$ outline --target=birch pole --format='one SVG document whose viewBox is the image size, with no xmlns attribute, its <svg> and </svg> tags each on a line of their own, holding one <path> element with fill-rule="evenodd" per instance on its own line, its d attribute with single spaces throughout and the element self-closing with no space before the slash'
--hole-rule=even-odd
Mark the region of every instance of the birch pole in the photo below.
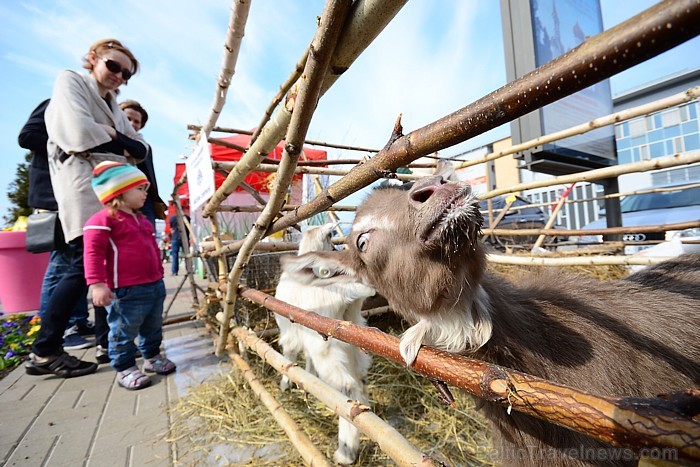
<svg viewBox="0 0 700 467">
<path fill-rule="evenodd" d="M 218 78 L 214 96 L 214 102 L 209 116 L 200 133 L 207 137 L 216 123 L 226 100 L 226 95 L 230 84 L 231 78 L 235 72 L 235 68 L 243 37 L 251 3 L 251 0 L 234 0 L 224 47 L 225 51 L 221 70 Z"/>
<path fill-rule="evenodd" d="M 280 373 L 287 376 L 305 390 L 317 398 L 335 413 L 349 421 L 372 440 L 399 466 L 422 466 L 429 467 L 437 465 L 431 458 L 421 452 L 400 434 L 396 429 L 372 412 L 370 407 L 362 405 L 357 401 L 349 400 L 347 396 L 329 385 L 317 377 L 307 372 L 277 352 L 253 332 L 237 327 L 232 331 L 236 338 L 274 368 Z"/>
<path fill-rule="evenodd" d="M 248 383 L 254 393 L 266 407 L 272 416 L 287 435 L 290 442 L 309 466 L 330 467 L 331 463 L 313 444 L 307 435 L 301 430 L 297 424 L 275 397 L 268 391 L 265 388 L 248 364 L 241 355 L 233 352 L 229 352 L 228 356 L 237 367 Z"/>
<path fill-rule="evenodd" d="M 309 54 L 309 48 L 307 48 L 297 63 L 294 70 L 284 83 L 280 87 L 278 93 L 275 95 L 265 111 L 262 119 L 251 136 L 250 143 L 252 145 L 258 137 L 262 129 L 267 123 L 272 115 L 274 110 L 279 104 L 295 83 L 297 82 L 303 71 Z"/>
<path fill-rule="evenodd" d="M 657 55 L 700 34 L 700 2 L 693 0 L 678 0 L 659 3 L 626 21 L 587 40 L 574 49 L 453 113 L 403 136 L 399 119 L 388 145 L 369 161 L 353 169 L 350 174 L 334 183 L 322 194 L 295 212 L 287 214 L 273 224 L 269 233 L 278 231 L 314 215 L 358 190 L 379 179 L 382 174 L 393 171 L 421 157 L 462 142 L 601 81 Z"/>
<path fill-rule="evenodd" d="M 575 181 L 563 192 L 557 204 L 551 214 L 550 217 L 544 227 L 544 230 L 551 229 L 555 222 L 558 214 L 563 206 L 568 196 L 574 187 L 575 185 Z M 530 253 L 535 253 L 541 246 L 545 239 L 546 235 L 540 234 L 532 248 Z"/>
<path fill-rule="evenodd" d="M 476 397 L 519 411 L 617 446 L 635 448 L 667 447 L 677 450 L 680 459 L 700 460 L 700 421 L 693 419 L 700 399 L 700 390 L 690 389 L 655 398 L 617 398 L 594 395 L 517 371 L 482 361 L 422 346 L 411 369 L 428 377 L 465 390 Z M 325 336 L 343 341 L 399 363 L 405 363 L 399 352 L 399 339 L 372 328 L 324 317 L 288 304 L 257 290 L 243 288 L 241 295 L 296 323 L 315 330 Z"/>
<path fill-rule="evenodd" d="M 461 169 L 498 159 L 519 152 L 569 137 L 586 133 L 595 129 L 614 124 L 688 102 L 698 99 L 700 95 L 700 86 L 696 86 L 685 91 L 656 101 L 594 119 L 587 122 L 515 145 L 501 151 L 463 162 L 455 167 L 455 170 Z"/>
<path fill-rule="evenodd" d="M 239 282 L 248 261 L 257 243 L 263 238 L 270 224 L 278 213 L 294 174 L 294 169 L 302 151 L 303 143 L 320 96 L 322 86 L 341 32 L 351 5 L 352 0 L 327 0 L 316 34 L 310 46 L 309 54 L 303 75 L 297 83 L 298 92 L 278 172 L 277 179 L 265 208 L 254 224 L 238 254 L 234 265 L 229 273 L 223 321 L 216 350 L 216 355 L 221 355 L 224 350 L 229 330 L 229 323 L 237 295 L 236 286 Z"/>
<path fill-rule="evenodd" d="M 353 3 L 349 19 L 342 28 L 342 35 L 333 57 L 331 71 L 324 81 L 320 95 L 327 91 L 379 34 L 405 4 L 408 0 L 359 0 Z M 291 113 L 293 109 L 294 96 L 288 96 L 286 104 L 279 107 L 265 126 L 258 137 L 241 159 L 236 169 L 232 171 L 207 204 L 203 211 L 203 217 L 209 217 L 227 196 L 231 194 L 240 183 L 274 148 L 282 139 L 291 120 Z"/>
</svg>

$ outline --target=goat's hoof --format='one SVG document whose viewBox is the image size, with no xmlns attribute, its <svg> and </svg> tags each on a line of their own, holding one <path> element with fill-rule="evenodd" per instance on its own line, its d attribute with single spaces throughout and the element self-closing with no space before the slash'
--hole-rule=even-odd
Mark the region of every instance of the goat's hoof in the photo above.
<svg viewBox="0 0 700 467">
<path fill-rule="evenodd" d="M 281 378 L 280 385 L 280 389 L 283 391 L 287 391 L 290 387 L 290 381 L 288 377 L 284 376 Z"/>
<path fill-rule="evenodd" d="M 333 456 L 334 462 L 344 465 L 350 465 L 354 463 L 357 457 L 357 453 L 352 450 L 347 446 L 340 446 L 335 452 Z"/>
</svg>

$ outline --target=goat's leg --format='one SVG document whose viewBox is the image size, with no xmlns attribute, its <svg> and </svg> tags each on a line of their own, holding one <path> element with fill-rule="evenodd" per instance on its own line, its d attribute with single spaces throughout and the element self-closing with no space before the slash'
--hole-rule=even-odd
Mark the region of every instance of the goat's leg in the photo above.
<svg viewBox="0 0 700 467">
<path fill-rule="evenodd" d="M 283 356 L 293 363 L 296 363 L 298 355 L 303 349 L 303 330 L 299 325 L 294 324 L 284 329 L 280 325 L 280 333 L 279 346 L 281 347 Z M 291 386 L 289 378 L 285 375 L 282 375 L 280 382 L 280 389 L 284 391 L 288 390 Z"/>
<path fill-rule="evenodd" d="M 319 377 L 328 384 L 348 396 L 349 399 L 355 400 L 362 404 L 368 404 L 368 399 L 362 379 L 367 370 L 369 357 L 360 350 L 342 342 L 333 340 L 329 341 L 324 341 L 320 338 L 305 341 L 305 354 L 311 355 Z M 351 423 L 340 416 L 338 432 L 338 447 L 333 456 L 333 460 L 340 464 L 352 464 L 356 460 L 360 445 L 360 431 Z"/>
<path fill-rule="evenodd" d="M 296 362 L 298 356 L 298 352 L 294 351 L 295 349 L 288 350 L 283 348 L 283 353 L 284 357 L 294 363 Z M 288 376 L 282 375 L 280 382 L 280 390 L 285 391 L 289 389 L 291 385 L 291 382 Z"/>
</svg>

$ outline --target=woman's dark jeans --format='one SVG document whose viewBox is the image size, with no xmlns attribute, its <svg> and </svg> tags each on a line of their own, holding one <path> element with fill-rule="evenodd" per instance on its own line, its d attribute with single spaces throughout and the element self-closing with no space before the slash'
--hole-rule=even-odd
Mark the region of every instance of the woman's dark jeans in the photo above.
<svg viewBox="0 0 700 467">
<path fill-rule="evenodd" d="M 39 333 L 32 347 L 34 354 L 41 357 L 46 357 L 61 354 L 63 344 L 63 335 L 73 310 L 78 302 L 87 295 L 87 287 L 84 275 L 83 252 L 83 237 L 81 236 L 69 242 L 64 258 L 67 266 L 63 275 L 56 285 L 46 305 L 42 319 Z"/>
</svg>

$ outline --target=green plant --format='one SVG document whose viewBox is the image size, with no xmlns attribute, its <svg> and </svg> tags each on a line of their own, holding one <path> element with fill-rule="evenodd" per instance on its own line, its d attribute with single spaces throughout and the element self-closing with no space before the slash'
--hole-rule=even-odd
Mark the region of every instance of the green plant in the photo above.
<svg viewBox="0 0 700 467">
<path fill-rule="evenodd" d="M 31 346 L 40 327 L 38 316 L 30 317 L 24 314 L 12 314 L 5 318 L 0 326 L 0 370 L 8 369 L 17 366 L 23 361 L 25 356 L 31 351 Z"/>
<path fill-rule="evenodd" d="M 10 184 L 8 188 L 7 198 L 14 205 L 9 208 L 8 213 L 3 217 L 7 225 L 11 225 L 21 216 L 27 216 L 32 213 L 32 208 L 28 205 L 29 182 L 29 176 L 30 164 L 32 152 L 25 153 L 24 162 L 18 163 L 15 178 Z"/>
</svg>

